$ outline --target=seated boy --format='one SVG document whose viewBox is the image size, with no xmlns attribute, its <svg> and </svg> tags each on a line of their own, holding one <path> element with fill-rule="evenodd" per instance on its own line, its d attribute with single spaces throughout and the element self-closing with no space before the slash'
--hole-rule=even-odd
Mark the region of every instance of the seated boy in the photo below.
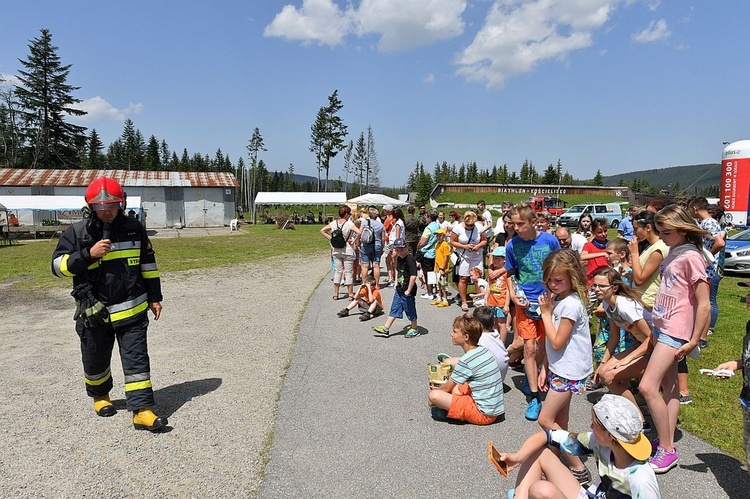
<svg viewBox="0 0 750 499">
<path fill-rule="evenodd" d="M 453 419 L 479 425 L 488 425 L 504 417 L 504 398 L 502 377 L 499 365 L 490 351 L 484 347 L 478 345 L 482 332 L 482 326 L 476 318 L 462 315 L 453 320 L 452 342 L 461 347 L 465 352 L 457 362 L 449 380 L 441 387 L 431 390 L 428 396 L 428 404 L 432 409 L 433 419 Z"/>
<path fill-rule="evenodd" d="M 371 275 L 368 275 L 365 279 L 356 296 L 355 300 L 351 301 L 346 308 L 337 313 L 337 317 L 347 317 L 349 313 L 357 305 L 361 313 L 359 319 L 361 321 L 365 321 L 376 315 L 379 315 L 383 313 L 382 297 L 377 287 L 376 279 Z"/>
<path fill-rule="evenodd" d="M 507 464 L 509 470 L 521 465 L 515 488 L 508 491 L 508 498 L 525 499 L 529 497 L 564 497 L 570 499 L 586 497 L 660 498 L 660 493 L 655 474 L 648 461 L 651 451 L 651 443 L 642 431 L 641 415 L 637 406 L 624 397 L 612 394 L 605 394 L 592 410 L 591 432 L 576 434 L 561 430 L 543 430 L 530 436 L 516 453 L 500 453 L 499 459 Z M 566 466 L 551 448 L 561 450 L 574 455 L 594 454 L 596 460 L 595 466 L 601 476 L 584 489 Z"/>
<path fill-rule="evenodd" d="M 501 374 L 501 379 L 504 381 L 509 365 L 509 356 L 506 347 L 499 334 L 493 327 L 493 312 L 491 308 L 486 306 L 482 306 L 474 309 L 472 316 L 477 319 L 482 327 L 482 333 L 477 345 L 487 348 L 497 361 Z M 450 357 L 446 354 L 438 354 L 438 361 L 450 363 L 455 366 L 459 359 L 458 357 Z"/>
</svg>

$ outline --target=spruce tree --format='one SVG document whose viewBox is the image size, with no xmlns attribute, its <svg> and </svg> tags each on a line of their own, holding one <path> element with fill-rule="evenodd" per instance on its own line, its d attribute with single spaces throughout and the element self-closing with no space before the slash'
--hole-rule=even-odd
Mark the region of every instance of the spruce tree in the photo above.
<svg viewBox="0 0 750 499">
<path fill-rule="evenodd" d="M 105 161 L 106 159 L 102 152 L 104 150 L 104 146 L 95 128 L 92 130 L 88 139 L 86 169 L 103 169 L 105 166 Z"/>
<path fill-rule="evenodd" d="M 65 116 L 81 116 L 88 113 L 73 106 L 82 100 L 73 97 L 72 93 L 80 88 L 65 83 L 70 71 L 71 65 L 62 65 L 57 53 L 58 47 L 52 45 L 52 38 L 48 29 L 42 29 L 40 37 L 31 40 L 29 45 L 30 53 L 26 60 L 19 60 L 26 70 L 20 70 L 18 77 L 21 83 L 15 89 L 24 117 L 26 148 L 25 163 L 32 168 L 64 168 L 77 167 L 77 153 L 86 143 L 85 127 L 74 125 L 65 121 Z"/>
</svg>

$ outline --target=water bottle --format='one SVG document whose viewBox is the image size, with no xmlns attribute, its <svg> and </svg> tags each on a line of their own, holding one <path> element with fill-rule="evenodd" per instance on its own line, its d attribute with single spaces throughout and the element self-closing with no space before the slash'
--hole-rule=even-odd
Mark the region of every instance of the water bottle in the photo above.
<svg viewBox="0 0 750 499">
<path fill-rule="evenodd" d="M 527 304 L 528 301 L 525 294 L 518 283 L 515 276 L 511 276 L 510 278 L 513 285 L 514 290 L 517 300 L 518 304 L 523 307 Z"/>
</svg>

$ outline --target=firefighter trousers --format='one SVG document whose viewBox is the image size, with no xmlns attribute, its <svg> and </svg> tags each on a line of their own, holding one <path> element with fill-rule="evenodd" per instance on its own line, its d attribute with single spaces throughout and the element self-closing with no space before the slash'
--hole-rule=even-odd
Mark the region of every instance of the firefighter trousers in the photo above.
<svg viewBox="0 0 750 499">
<path fill-rule="evenodd" d="M 100 397 L 108 394 L 114 386 L 110 366 L 115 339 L 118 343 L 125 383 L 126 407 L 129 412 L 155 405 L 150 377 L 150 364 L 147 345 L 147 330 L 149 321 L 144 315 L 144 320 L 115 328 L 108 324 L 98 328 L 87 328 L 80 318 L 76 323 L 76 329 L 81 341 L 81 348 L 86 390 L 89 397 Z"/>
</svg>

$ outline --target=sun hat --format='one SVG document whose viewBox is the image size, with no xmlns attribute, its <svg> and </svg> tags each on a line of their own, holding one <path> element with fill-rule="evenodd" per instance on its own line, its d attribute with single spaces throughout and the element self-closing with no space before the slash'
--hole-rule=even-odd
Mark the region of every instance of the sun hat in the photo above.
<svg viewBox="0 0 750 499">
<path fill-rule="evenodd" d="M 612 394 L 605 394 L 598 403 L 593 406 L 593 411 L 597 419 L 601 424 L 633 458 L 643 461 L 647 460 L 651 453 L 651 444 L 647 437 L 642 433 L 643 425 L 640 411 L 637 406 L 624 397 Z"/>
<path fill-rule="evenodd" d="M 444 234 L 446 233 L 445 229 L 441 228 L 440 228 L 435 231 L 435 234 Z"/>
<path fill-rule="evenodd" d="M 394 209 L 392 204 L 385 204 L 383 208 L 384 211 L 393 211 L 393 209 Z"/>
<path fill-rule="evenodd" d="M 406 243 L 405 239 L 401 238 L 397 238 L 394 242 L 393 244 L 394 248 L 403 248 L 407 247 L 407 243 Z"/>
<path fill-rule="evenodd" d="M 493 250 L 491 254 L 493 256 L 501 257 L 505 257 L 506 255 L 506 248 L 503 246 L 499 246 Z"/>
</svg>

